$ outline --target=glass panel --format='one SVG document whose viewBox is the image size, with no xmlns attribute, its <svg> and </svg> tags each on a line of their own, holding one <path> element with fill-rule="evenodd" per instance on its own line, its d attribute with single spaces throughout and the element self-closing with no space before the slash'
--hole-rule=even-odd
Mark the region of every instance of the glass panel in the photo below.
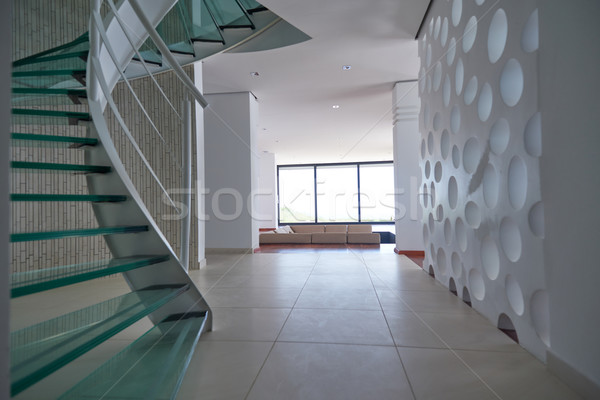
<svg viewBox="0 0 600 400">
<path fill-rule="evenodd" d="M 224 43 L 224 40 L 222 36 L 217 23 L 204 1 L 186 0 L 186 7 L 192 18 L 192 39 L 198 41 L 219 42 Z"/>
<path fill-rule="evenodd" d="M 11 376 L 13 396 L 114 335 L 160 307 L 187 289 L 187 286 L 176 288 L 165 288 L 133 292 L 15 332 L 11 334 Z"/>
<path fill-rule="evenodd" d="M 166 256 L 144 257 L 133 257 L 118 259 L 104 260 L 72 265 L 15 273 L 10 275 L 11 285 L 11 297 L 18 297 L 84 281 L 112 274 L 119 273 L 166 261 L 170 258 L 167 254 Z"/>
<path fill-rule="evenodd" d="M 168 317 L 95 371 L 58 399 L 62 400 L 71 399 L 168 399 L 175 398 L 203 328 L 206 318 L 206 313 L 195 313 L 182 316 L 174 316 Z"/>
<path fill-rule="evenodd" d="M 191 42 L 191 19 L 188 11 L 183 2 L 179 1 L 175 5 L 167 14 L 160 23 L 157 28 L 157 31 L 160 35 L 171 51 L 194 55 L 194 49 Z"/>
<path fill-rule="evenodd" d="M 206 0 L 209 7 L 218 24 L 223 28 L 230 27 L 248 27 L 255 28 L 242 6 L 238 2 L 237 0 Z"/>
<path fill-rule="evenodd" d="M 358 184 L 357 169 L 356 165 L 347 166 L 323 166 L 317 167 L 317 200 L 318 222 L 322 223 L 333 222 L 354 222 L 358 221 L 358 201 L 357 192 Z"/>
<path fill-rule="evenodd" d="M 109 227 L 90 229 L 71 230 L 61 231 L 38 232 L 18 233 L 12 233 L 10 236 L 10 242 L 16 242 L 44 240 L 49 240 L 70 237 L 80 237 L 102 235 L 123 234 L 144 232 L 148 231 L 148 226 L 142 225 L 144 226 L 131 226 Z"/>
<path fill-rule="evenodd" d="M 394 194 L 394 175 L 392 164 L 368 164 L 360 166 L 361 217 L 361 222 L 388 222 L 393 223 L 395 217 Z"/>
<path fill-rule="evenodd" d="M 315 218 L 314 201 L 314 171 L 313 167 L 304 167 L 294 168 L 279 168 L 279 214 L 281 223 L 314 222 Z"/>
</svg>

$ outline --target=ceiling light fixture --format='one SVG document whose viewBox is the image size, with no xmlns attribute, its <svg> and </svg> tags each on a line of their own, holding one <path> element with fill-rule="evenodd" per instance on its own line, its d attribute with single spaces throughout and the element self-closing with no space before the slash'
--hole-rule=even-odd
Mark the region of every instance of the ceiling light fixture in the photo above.
<svg viewBox="0 0 600 400">
<path fill-rule="evenodd" d="M 351 69 L 352 68 L 351 65 L 343 65 L 342 68 L 342 70 L 347 71 Z"/>
<path fill-rule="evenodd" d="M 339 109 L 340 107 L 340 105 L 333 105 L 332 108 L 335 109 Z"/>
</svg>

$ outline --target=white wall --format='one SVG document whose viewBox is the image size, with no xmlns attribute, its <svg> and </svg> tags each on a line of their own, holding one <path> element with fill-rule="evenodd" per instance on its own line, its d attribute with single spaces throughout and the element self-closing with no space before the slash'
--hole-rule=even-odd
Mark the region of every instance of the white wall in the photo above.
<svg viewBox="0 0 600 400">
<path fill-rule="evenodd" d="M 422 137 L 420 150 L 423 179 L 420 189 L 429 191 L 429 197 L 424 197 L 423 234 L 426 245 L 426 268 L 432 267 L 438 280 L 447 286 L 454 285 L 460 295 L 468 291 L 473 307 L 497 326 L 503 313 L 512 321 L 522 346 L 543 361 L 550 341 L 546 284 L 540 211 L 539 161 L 541 130 L 537 121 L 539 109 L 537 25 L 535 0 L 497 2 L 468 0 L 434 1 L 418 44 L 421 65 L 419 89 L 422 101 L 420 126 Z"/>
<path fill-rule="evenodd" d="M 421 219 L 422 208 L 418 201 L 421 174 L 418 155 L 420 139 L 418 120 L 420 105 L 418 94 L 418 85 L 416 81 L 396 83 L 393 90 L 394 123 L 393 132 L 394 166 L 394 183 L 396 194 L 396 215 L 395 219 L 396 239 L 396 249 L 402 251 L 422 251 L 424 247 L 421 233 L 422 229 Z"/>
<path fill-rule="evenodd" d="M 600 214 L 598 207 L 600 196 L 600 80 L 598 73 L 600 58 L 598 18 L 600 14 L 600 3 L 596 1 L 575 0 L 567 2 L 559 0 L 539 1 L 540 35 L 540 100 L 542 112 L 543 140 L 543 151 L 541 159 L 541 183 L 546 225 L 545 229 L 544 250 L 549 298 L 551 354 L 597 384 L 594 396 L 591 388 L 585 392 L 590 398 L 600 398 L 600 346 L 598 342 L 600 335 L 600 271 L 597 254 L 600 237 Z M 549 366 L 560 370 L 560 365 L 549 360 Z"/>
<path fill-rule="evenodd" d="M 258 120 L 258 106 L 253 94 L 246 92 L 215 94 L 205 96 L 210 105 L 205 111 L 205 172 L 206 186 L 209 192 L 206 196 L 206 213 L 208 220 L 205 225 L 206 249 L 229 249 L 246 250 L 258 247 L 258 223 L 251 217 L 251 211 L 254 206 L 252 191 L 257 187 L 258 171 L 258 157 L 255 138 Z"/>
<path fill-rule="evenodd" d="M 256 215 L 259 228 L 277 228 L 277 173 L 275 159 L 275 154 L 264 151 L 260 153 L 258 184 L 258 188 L 257 195 L 255 199 L 257 204 L 256 207 L 257 213 Z"/>
<path fill-rule="evenodd" d="M 0 150 L 0 211 L 0 259 L 0 316 L 1 320 L 0 325 L 0 398 L 9 399 L 9 319 L 9 266 L 10 262 L 9 251 L 9 204 L 8 200 L 9 186 L 10 109 L 11 63 L 11 10 L 12 2 L 6 2 L 0 17 L 0 35 L 3 39 L 0 43 L 0 97 Z"/>
</svg>

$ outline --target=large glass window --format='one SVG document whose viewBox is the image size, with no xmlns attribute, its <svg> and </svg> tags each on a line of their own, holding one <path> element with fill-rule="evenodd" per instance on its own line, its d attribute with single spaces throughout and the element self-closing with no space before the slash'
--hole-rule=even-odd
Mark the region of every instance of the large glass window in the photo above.
<svg viewBox="0 0 600 400">
<path fill-rule="evenodd" d="M 375 223 L 393 223 L 395 216 L 393 166 L 392 162 L 372 162 L 366 163 L 331 164 L 278 166 L 279 202 L 279 223 L 334 223 L 362 222 Z"/>
<path fill-rule="evenodd" d="M 307 167 L 279 168 L 279 217 L 281 223 L 290 223 L 311 222 L 315 221 L 314 179 L 314 167 L 309 166 Z"/>
<path fill-rule="evenodd" d="M 358 215 L 358 182 L 357 169 L 356 165 L 342 165 L 338 166 L 316 166 L 317 178 L 316 182 L 317 190 L 317 222 L 321 223 L 334 222 L 355 222 L 359 220 Z"/>
<path fill-rule="evenodd" d="M 359 166 L 360 184 L 361 221 L 366 222 L 384 222 L 393 223 L 395 218 L 394 191 L 394 183 L 393 166 L 389 164 L 368 164 Z"/>
</svg>

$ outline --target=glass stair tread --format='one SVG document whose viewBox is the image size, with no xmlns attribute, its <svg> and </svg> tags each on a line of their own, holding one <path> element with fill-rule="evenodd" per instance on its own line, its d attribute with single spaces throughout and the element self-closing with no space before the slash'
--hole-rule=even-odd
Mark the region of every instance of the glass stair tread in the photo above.
<svg viewBox="0 0 600 400">
<path fill-rule="evenodd" d="M 217 23 L 221 29 L 232 28 L 250 28 L 254 29 L 255 27 L 247 12 L 244 7 L 240 4 L 238 0 L 205 0 L 209 8 Z"/>
<path fill-rule="evenodd" d="M 97 203 L 106 202 L 122 202 L 127 200 L 127 196 L 123 195 L 85 195 L 63 194 L 49 194 L 27 193 L 13 193 L 10 197 L 10 201 L 18 201 L 47 202 L 51 201 L 64 202 L 93 202 Z"/>
<path fill-rule="evenodd" d="M 85 89 L 56 88 L 13 88 L 11 93 L 20 94 L 33 94 L 56 95 L 73 95 L 82 97 L 86 97 L 87 93 Z"/>
<path fill-rule="evenodd" d="M 97 173 L 107 173 L 111 171 L 111 167 L 109 166 L 88 165 L 82 164 L 70 164 L 48 163 L 17 161 L 12 161 L 10 166 L 14 169 L 36 170 L 59 171 L 74 172 Z"/>
<path fill-rule="evenodd" d="M 73 387 L 59 398 L 60 400 L 75 399 L 103 399 L 108 400 L 127 399 L 131 400 L 138 399 L 174 399 L 176 396 L 206 321 L 206 312 L 175 315 L 169 316 Z"/>
<path fill-rule="evenodd" d="M 211 42 L 224 44 L 225 42 L 218 24 L 213 14 L 207 5 L 205 1 L 197 2 L 194 0 L 185 0 L 185 5 L 188 10 L 194 10 L 190 13 L 192 22 L 191 31 L 191 38 L 192 42 Z"/>
<path fill-rule="evenodd" d="M 12 108 L 12 119 L 13 124 L 64 124 L 65 122 L 71 125 L 75 125 L 80 121 L 91 121 L 91 114 L 83 112 L 63 111 L 27 108 Z"/>
<path fill-rule="evenodd" d="M 23 62 L 39 58 L 44 57 L 58 53 L 63 53 L 69 50 L 89 50 L 89 36 L 88 32 L 87 32 L 72 41 L 56 47 L 35 54 L 16 61 L 19 62 Z"/>
<path fill-rule="evenodd" d="M 157 256 L 140 256 L 97 261 L 86 263 L 55 267 L 11 274 L 10 279 L 11 293 L 11 297 L 14 298 L 73 284 L 113 274 L 120 273 L 147 266 L 164 262 L 169 260 L 169 255 L 159 255 Z"/>
<path fill-rule="evenodd" d="M 251 13 L 263 11 L 269 10 L 268 9 L 256 1 L 254 0 L 240 0 L 240 2 L 248 12 Z"/>
<path fill-rule="evenodd" d="M 11 138 L 14 143 L 13 146 L 19 146 L 21 142 L 26 142 L 31 145 L 29 142 L 36 142 L 40 146 L 56 144 L 61 144 L 66 145 L 71 148 L 78 148 L 84 146 L 94 146 L 98 144 L 98 139 L 95 138 L 67 136 L 24 133 L 12 133 Z"/>
<path fill-rule="evenodd" d="M 48 88 L 59 85 L 66 88 L 85 87 L 86 69 L 61 69 L 59 70 L 41 70 L 17 71 L 12 73 L 12 87 L 35 88 Z"/>
<path fill-rule="evenodd" d="M 147 225 L 142 225 L 140 226 L 125 226 L 107 227 L 86 229 L 55 231 L 34 232 L 20 233 L 14 233 L 10 235 L 10 239 L 11 243 L 30 241 L 48 240 L 64 238 L 82 237 L 103 235 L 122 234 L 136 233 L 145 232 L 149 229 Z"/>
<path fill-rule="evenodd" d="M 24 329 L 11 333 L 11 392 L 13 396 L 65 365 L 164 305 L 188 289 L 188 285 L 153 287 L 129 293 Z"/>
<path fill-rule="evenodd" d="M 79 60 L 85 62 L 88 56 L 88 50 L 84 50 L 82 51 L 77 51 L 45 56 L 24 59 L 13 62 L 12 67 L 16 68 L 34 64 L 49 63 L 54 61 L 69 60 Z"/>
</svg>

